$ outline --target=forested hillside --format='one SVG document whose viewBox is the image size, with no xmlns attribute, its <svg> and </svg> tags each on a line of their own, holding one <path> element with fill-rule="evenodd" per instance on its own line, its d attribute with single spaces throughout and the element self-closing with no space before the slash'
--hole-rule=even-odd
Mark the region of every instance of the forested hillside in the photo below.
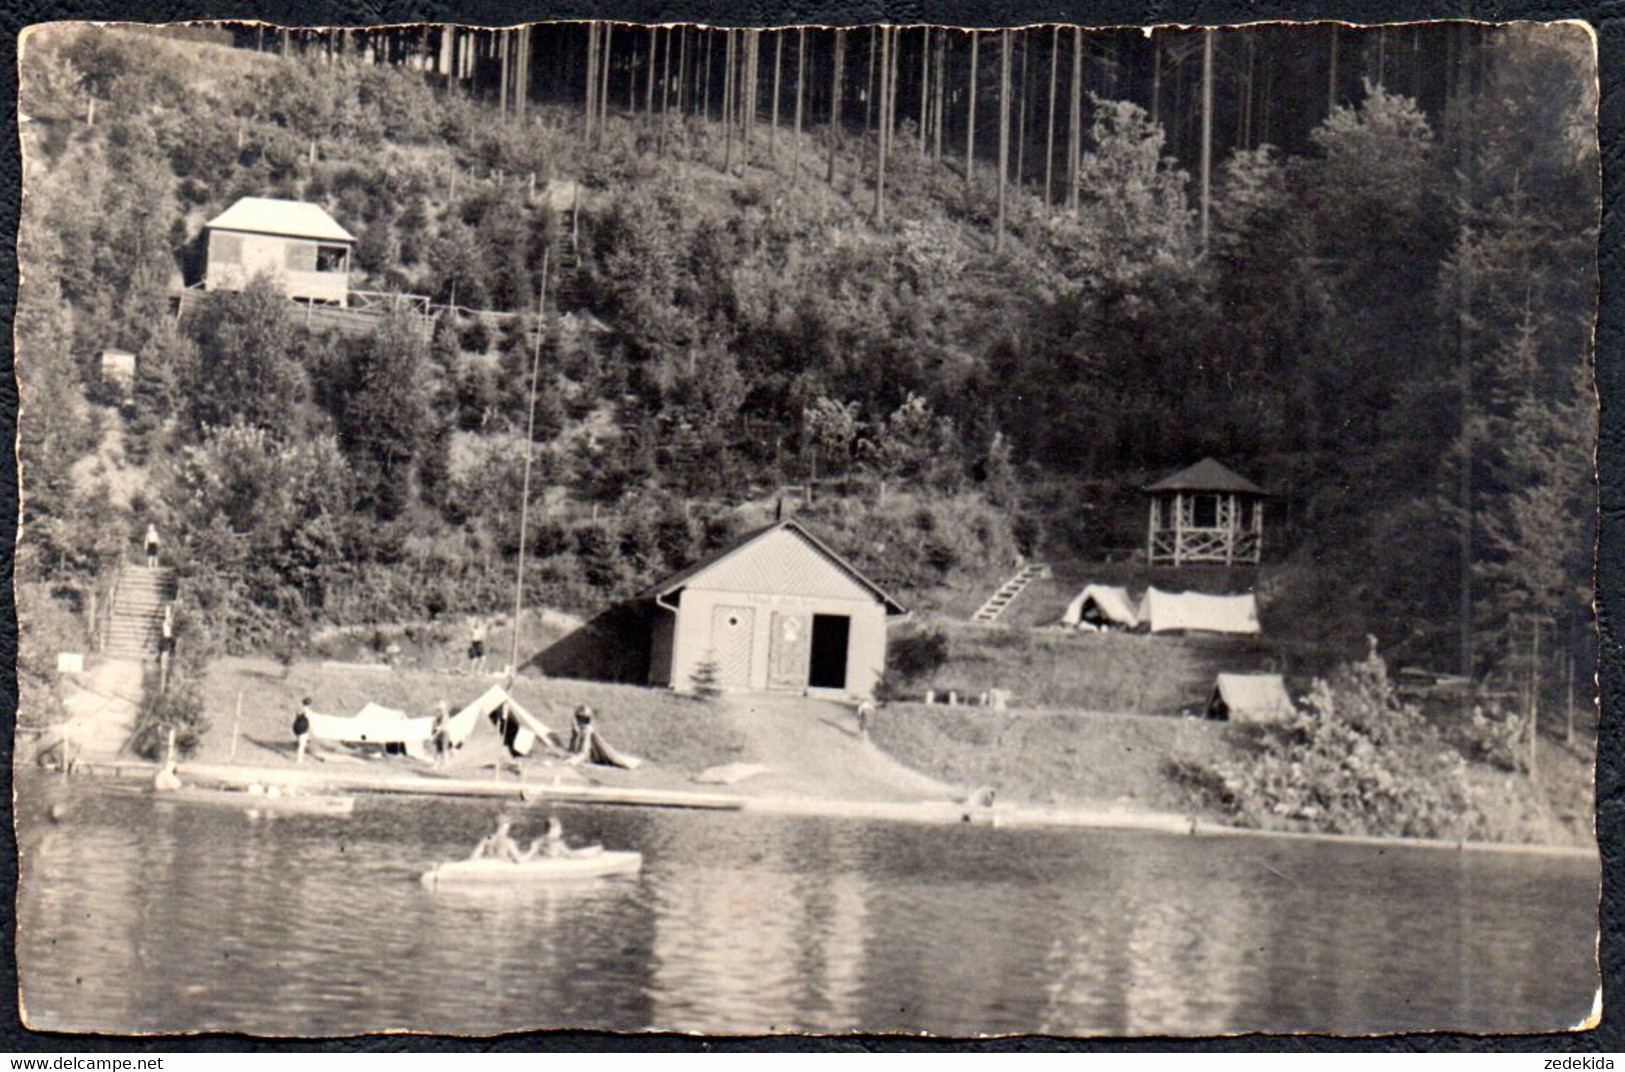
<svg viewBox="0 0 1625 1072">
<path fill-rule="evenodd" d="M 1361 651 L 1368 633 L 1409 661 L 1501 668 L 1535 612 L 1576 643 L 1589 626 L 1595 403 L 1589 369 L 1598 182 L 1591 44 L 1580 28 L 1427 25 L 1386 29 L 1155 33 L 662 30 L 542 26 L 519 34 L 238 35 L 236 49 L 114 29 L 47 28 L 24 42 L 22 79 L 26 168 L 17 335 L 26 495 L 19 577 L 81 586 L 152 517 L 175 536 L 190 601 L 221 644 L 260 645 L 322 621 L 405 619 L 501 605 L 511 594 L 531 371 L 541 329 L 530 601 L 589 611 L 692 559 L 768 509 L 784 485 L 814 486 L 812 517 L 875 578 L 928 607 L 946 587 L 996 579 L 1018 552 L 1086 558 L 1124 543 L 1118 514 L 1148 479 L 1212 454 L 1276 492 L 1266 553 L 1267 611 L 1329 655 Z M 402 315 L 367 337 L 315 334 L 267 283 L 176 320 L 168 292 L 197 278 L 201 223 L 247 194 L 317 201 L 358 236 L 359 286 L 520 315 L 494 320 L 446 309 L 428 336 Z M 110 346 L 139 355 L 123 438 L 147 483 L 128 511 L 70 470 L 103 436 L 96 357 Z"/>
</svg>

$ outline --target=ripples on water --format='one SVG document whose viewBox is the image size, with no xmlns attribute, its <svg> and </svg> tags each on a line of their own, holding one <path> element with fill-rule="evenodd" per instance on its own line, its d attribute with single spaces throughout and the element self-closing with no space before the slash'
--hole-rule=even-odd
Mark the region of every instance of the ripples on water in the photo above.
<svg viewBox="0 0 1625 1072">
<path fill-rule="evenodd" d="M 1009 830 L 599 807 L 559 809 L 571 838 L 645 853 L 641 877 L 507 890 L 425 891 L 416 878 L 436 860 L 464 855 L 499 811 L 496 803 L 362 798 L 352 819 L 283 816 L 257 821 L 231 810 L 169 804 L 89 786 L 73 790 L 65 823 L 45 822 L 43 789 L 23 785 L 18 961 L 28 1022 L 36 1028 L 115 1032 L 209 1030 L 322 1035 L 393 1029 L 470 1033 L 561 1027 L 737 1032 L 925 1031 L 934 1033 L 1199 1034 L 1246 1031 L 1559 1030 L 1585 1018 L 1595 989 L 1596 863 L 1579 860 L 1093 831 Z M 541 832 L 545 810 L 516 808 L 520 836 Z"/>
</svg>

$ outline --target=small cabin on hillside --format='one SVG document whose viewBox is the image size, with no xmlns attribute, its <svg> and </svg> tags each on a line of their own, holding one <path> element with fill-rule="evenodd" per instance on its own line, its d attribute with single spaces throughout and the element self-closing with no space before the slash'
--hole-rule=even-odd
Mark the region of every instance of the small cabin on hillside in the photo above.
<svg viewBox="0 0 1625 1072">
<path fill-rule="evenodd" d="M 277 279 L 290 299 L 347 307 L 351 258 L 356 239 L 317 204 L 246 196 L 206 224 L 207 244 L 204 290 L 241 291 L 255 275 L 266 273 Z"/>
<path fill-rule="evenodd" d="M 885 665 L 888 620 L 906 615 L 904 608 L 795 520 L 782 520 L 749 533 L 723 549 L 658 584 L 645 595 L 658 608 L 652 626 L 649 682 L 689 692 L 702 665 L 714 666 L 716 683 L 726 690 L 803 692 L 823 689 L 851 696 L 871 696 Z"/>
<path fill-rule="evenodd" d="M 1150 501 L 1146 558 L 1150 565 L 1253 564 L 1260 562 L 1263 532 L 1263 506 L 1269 492 L 1212 459 L 1211 457 L 1144 489 Z"/>
</svg>

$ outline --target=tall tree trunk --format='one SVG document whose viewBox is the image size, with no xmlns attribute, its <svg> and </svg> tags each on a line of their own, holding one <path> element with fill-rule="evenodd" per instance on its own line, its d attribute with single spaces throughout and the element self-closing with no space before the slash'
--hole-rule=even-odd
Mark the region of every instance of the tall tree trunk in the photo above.
<svg viewBox="0 0 1625 1072">
<path fill-rule="evenodd" d="M 1011 84 L 1010 71 L 1012 42 L 1010 29 L 1001 31 L 1001 40 L 998 142 L 999 146 L 997 190 L 997 221 L 995 251 L 1002 251 L 1005 238 L 1007 194 L 1006 190 L 1009 161 L 1009 145 L 1010 125 L 1009 102 Z"/>
<path fill-rule="evenodd" d="M 670 123 L 670 100 L 672 87 L 671 76 L 672 42 L 673 31 L 678 28 L 667 26 L 662 61 L 660 112 L 660 124 L 658 140 L 658 153 L 664 156 Z"/>
<path fill-rule="evenodd" d="M 613 24 L 606 22 L 603 26 L 603 37 L 600 50 L 603 70 L 599 96 L 600 113 L 598 127 L 598 136 L 601 143 L 607 124 L 608 104 L 612 62 L 612 38 Z"/>
<path fill-rule="evenodd" d="M 771 123 L 768 144 L 768 154 L 771 159 L 775 153 L 776 132 L 779 125 L 779 115 L 780 111 L 782 58 L 784 45 L 784 31 L 775 31 L 775 46 L 773 68 Z"/>
<path fill-rule="evenodd" d="M 795 89 L 794 130 L 791 154 L 791 168 L 793 178 L 799 180 L 799 151 L 801 146 L 802 136 L 804 103 L 806 52 L 805 27 L 797 29 L 797 59 Z"/>
<path fill-rule="evenodd" d="M 742 128 L 741 151 L 741 175 L 750 166 L 750 146 L 754 130 L 758 98 L 757 89 L 757 60 L 759 53 L 758 45 L 760 30 L 748 29 L 743 32 L 742 42 L 745 50 L 743 69 L 743 92 L 738 98 Z"/>
<path fill-rule="evenodd" d="M 932 32 L 928 25 L 923 30 L 921 57 L 920 98 L 918 114 L 919 124 L 919 150 L 922 157 L 928 155 L 929 139 L 930 72 Z"/>
<path fill-rule="evenodd" d="M 880 27 L 879 50 L 880 54 L 879 87 L 880 96 L 879 105 L 874 209 L 873 214 L 877 226 L 884 222 L 885 177 L 890 127 L 888 112 L 890 79 L 891 31 L 888 27 Z"/>
<path fill-rule="evenodd" d="M 842 104 L 845 52 L 846 48 L 845 30 L 836 28 L 833 46 L 833 68 L 830 97 L 831 144 L 826 181 L 833 186 L 836 176 L 837 155 L 843 140 Z"/>
<path fill-rule="evenodd" d="M 499 63 L 499 92 L 498 97 L 499 115 L 506 117 L 509 111 L 509 101 L 511 70 L 511 35 L 509 31 L 499 31 L 498 59 Z"/>
<path fill-rule="evenodd" d="M 724 73 L 722 94 L 723 122 L 725 129 L 725 145 L 724 170 L 726 174 L 732 175 L 734 128 L 735 128 L 733 102 L 734 78 L 736 43 L 736 31 L 729 29 L 723 31 L 724 37 Z"/>
<path fill-rule="evenodd" d="M 1016 166 L 1014 184 L 1018 196 L 1023 186 L 1025 150 L 1027 138 L 1027 119 L 1029 90 L 1028 63 L 1030 49 L 1028 32 L 1022 30 L 1021 41 L 1021 54 L 1017 136 L 1016 141 Z"/>
<path fill-rule="evenodd" d="M 968 184 L 974 180 L 974 159 L 977 81 L 979 54 L 979 36 L 976 31 L 971 30 L 971 49 L 967 121 L 965 180 Z"/>
<path fill-rule="evenodd" d="M 1151 98 L 1151 116 L 1153 124 L 1160 125 L 1160 107 L 1162 76 L 1162 49 L 1160 40 L 1154 30 L 1151 35 L 1151 41 L 1153 53 L 1153 76 Z"/>
<path fill-rule="evenodd" d="M 596 136 L 595 132 L 597 111 L 596 101 L 598 77 L 599 26 L 597 22 L 588 22 L 587 27 L 588 36 L 584 115 L 585 123 L 585 140 L 588 145 L 594 144 Z M 455 34 L 455 28 L 447 27 L 447 34 Z"/>
<path fill-rule="evenodd" d="M 1048 106 L 1046 116 L 1047 127 L 1046 138 L 1044 197 L 1046 208 L 1052 207 L 1052 184 L 1055 129 L 1055 114 L 1057 98 L 1057 67 L 1060 29 L 1058 25 L 1053 29 L 1050 59 L 1050 72 Z"/>
<path fill-rule="evenodd" d="M 871 28 L 868 66 L 865 75 L 866 81 L 864 123 L 864 133 L 866 139 L 872 128 L 872 116 L 876 86 L 876 45 L 881 29 L 877 26 Z"/>
<path fill-rule="evenodd" d="M 1328 75 L 1327 104 L 1327 114 L 1329 115 L 1336 109 L 1338 98 L 1338 51 L 1339 29 L 1335 22 L 1331 27 L 1330 33 Z"/>
<path fill-rule="evenodd" d="M 1083 39 L 1082 28 L 1073 27 L 1073 59 L 1071 71 L 1069 131 L 1066 204 L 1069 211 L 1076 212 L 1079 204 L 1078 197 L 1079 169 L 1081 164 Z"/>
<path fill-rule="evenodd" d="M 936 60 L 935 89 L 933 161 L 941 164 L 945 124 L 946 85 L 946 59 L 948 36 L 946 29 L 939 29 L 936 38 Z"/>
<path fill-rule="evenodd" d="M 1254 91 L 1256 66 L 1256 31 L 1249 28 L 1246 32 L 1246 65 L 1241 107 L 1240 142 L 1243 149 L 1250 150 L 1253 146 Z"/>
<path fill-rule="evenodd" d="M 660 26 L 650 26 L 649 31 L 649 42 L 647 62 L 648 66 L 645 100 L 645 119 L 651 126 L 653 122 L 659 34 Z"/>
<path fill-rule="evenodd" d="M 1203 29 L 1202 101 L 1200 161 L 1200 239 L 1203 252 L 1207 251 L 1210 233 L 1211 176 L 1213 109 L 1214 94 L 1213 77 L 1214 31 L 1210 29 Z"/>
</svg>

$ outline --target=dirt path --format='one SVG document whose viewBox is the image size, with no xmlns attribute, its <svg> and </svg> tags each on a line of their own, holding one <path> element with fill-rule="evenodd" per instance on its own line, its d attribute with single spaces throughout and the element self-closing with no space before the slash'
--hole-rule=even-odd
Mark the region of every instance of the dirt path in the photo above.
<svg viewBox="0 0 1625 1072">
<path fill-rule="evenodd" d="M 876 746 L 858 738 L 852 707 L 829 702 L 797 697 L 734 696 L 721 701 L 723 710 L 748 740 L 748 761 L 768 767 L 767 772 L 730 787 L 730 791 L 752 796 L 799 796 L 859 801 L 899 801 L 948 800 L 956 794 L 953 788 L 904 766 Z"/>
<path fill-rule="evenodd" d="M 65 727 L 75 755 L 104 757 L 118 754 L 130 737 L 142 691 L 143 668 L 139 661 L 131 659 L 106 659 L 100 661 L 75 682 L 64 683 L 63 703 L 69 714 Z"/>
</svg>

